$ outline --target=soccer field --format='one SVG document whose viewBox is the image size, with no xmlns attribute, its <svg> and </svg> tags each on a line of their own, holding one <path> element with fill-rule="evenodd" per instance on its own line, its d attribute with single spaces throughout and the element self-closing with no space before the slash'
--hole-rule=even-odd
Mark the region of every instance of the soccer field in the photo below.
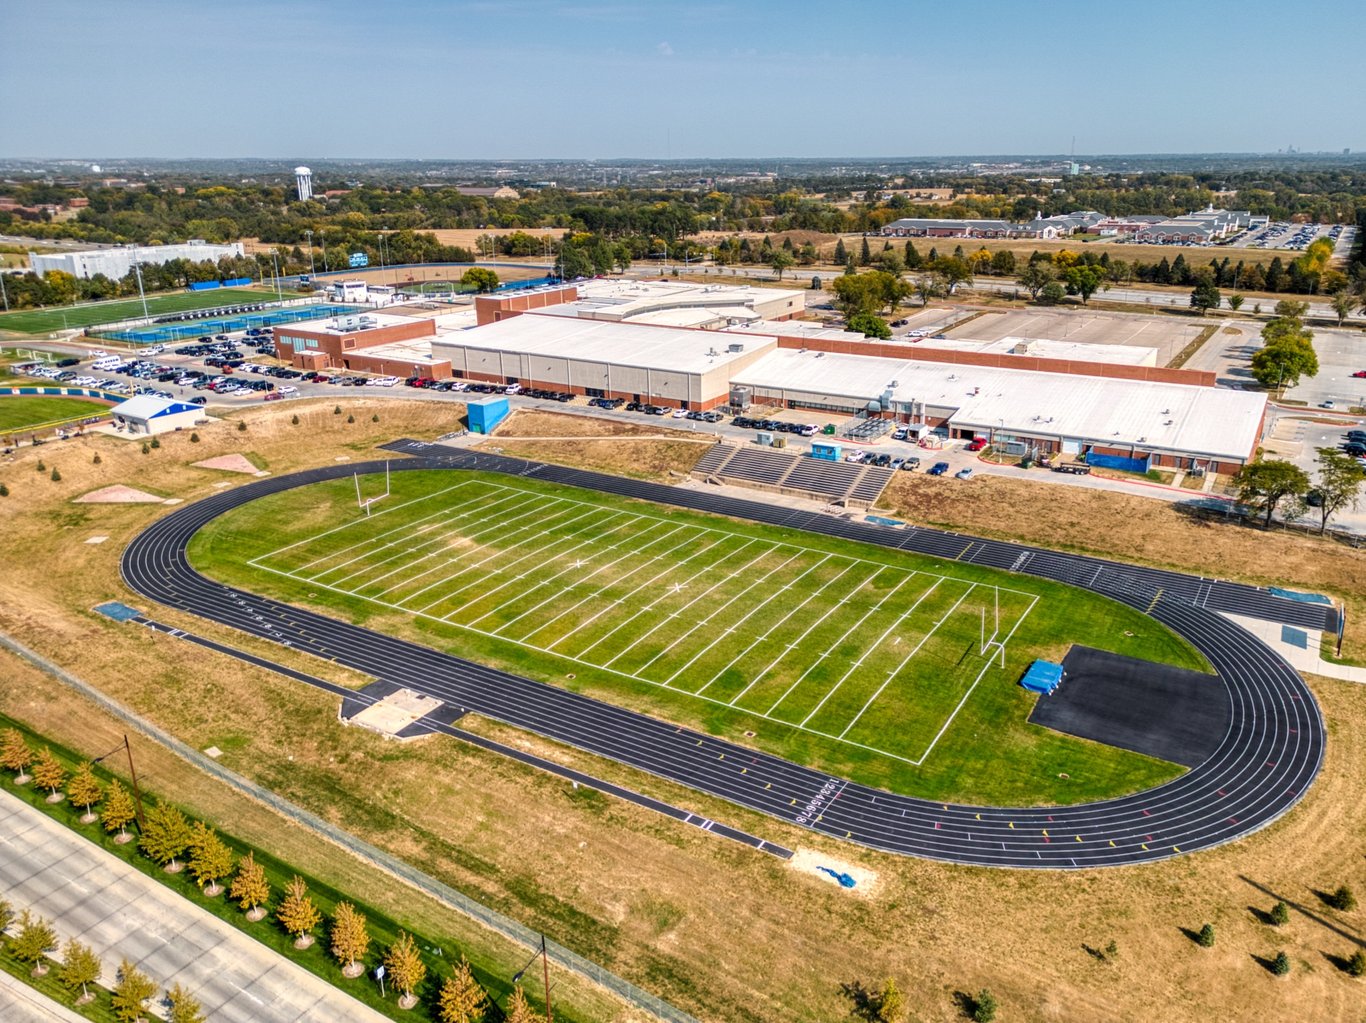
<svg viewBox="0 0 1366 1023">
<path fill-rule="evenodd" d="M 468 473 L 395 472 L 389 494 L 383 477 L 336 481 L 262 498 L 211 523 L 191 544 L 191 560 L 221 579 L 288 600 L 341 611 L 353 620 L 526 674 L 892 787 L 946 794 L 974 792 L 1038 799 L 1030 780 L 1059 775 L 1079 779 L 1060 800 L 1131 790 L 1174 776 L 1180 768 L 1027 725 L 1032 698 L 1014 683 L 1033 656 L 1059 657 L 1072 641 L 1199 668 L 1199 659 L 1180 640 L 1130 609 L 1054 583 L 519 479 Z"/>
<path fill-rule="evenodd" d="M 143 305 L 140 299 L 134 298 L 48 309 L 24 310 L 0 313 L 0 330 L 26 334 L 48 333 L 68 328 L 82 327 L 142 317 Z M 153 317 L 170 313 L 237 305 L 275 299 L 274 291 L 238 289 L 220 289 L 204 292 L 182 292 L 147 297 L 147 310 Z"/>
</svg>

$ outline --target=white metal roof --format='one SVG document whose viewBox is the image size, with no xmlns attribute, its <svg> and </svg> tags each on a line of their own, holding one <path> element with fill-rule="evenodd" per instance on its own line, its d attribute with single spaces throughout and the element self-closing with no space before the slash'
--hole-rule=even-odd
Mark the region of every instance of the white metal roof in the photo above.
<svg viewBox="0 0 1366 1023">
<path fill-rule="evenodd" d="M 893 401 L 922 403 L 951 410 L 950 423 L 970 429 L 995 429 L 1032 435 L 1077 438 L 1099 443 L 1240 459 L 1247 458 L 1257 442 L 1266 402 L 1264 394 L 1216 388 L 963 365 L 780 349 L 735 374 L 734 383 L 770 390 L 782 389 L 866 402 L 891 389 Z"/>
<path fill-rule="evenodd" d="M 117 416 L 145 421 L 165 415 L 186 412 L 203 412 L 199 406 L 164 398 L 154 395 L 136 395 L 113 407 L 110 412 Z"/>
<path fill-rule="evenodd" d="M 810 321 L 790 320 L 782 321 L 759 320 L 752 323 L 740 324 L 725 328 L 726 333 L 759 334 L 772 334 L 790 337 L 845 341 L 862 340 L 864 335 Z"/>
<path fill-rule="evenodd" d="M 962 338 L 926 339 L 920 341 L 917 347 L 964 351 L 1000 355 L 1018 354 L 1042 358 L 1137 366 L 1144 365 L 1155 366 L 1157 349 L 1143 346 L 1088 343 L 1046 338 L 1029 338 L 1018 336 L 1006 336 L 994 341 L 985 341 Z M 1016 348 L 1028 348 L 1019 352 Z"/>
<path fill-rule="evenodd" d="M 688 373 L 704 373 L 762 349 L 775 348 L 778 340 L 772 336 L 738 336 L 717 332 L 541 315 L 531 312 L 459 333 L 441 335 L 433 341 L 433 354 L 441 359 L 444 347 L 462 347 L 478 350 L 511 352 Z M 729 352 L 731 344 L 744 345 L 741 352 Z"/>
</svg>

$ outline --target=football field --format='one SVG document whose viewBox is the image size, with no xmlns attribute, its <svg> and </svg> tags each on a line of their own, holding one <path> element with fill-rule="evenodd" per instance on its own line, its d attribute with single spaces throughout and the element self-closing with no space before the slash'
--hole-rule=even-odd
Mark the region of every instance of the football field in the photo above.
<svg viewBox="0 0 1366 1023">
<path fill-rule="evenodd" d="M 282 523 L 285 544 L 246 560 L 248 566 L 292 579 L 313 596 L 322 589 L 431 622 L 443 623 L 664 689 L 711 705 L 918 766 L 927 758 L 984 677 L 1003 677 L 1009 641 L 1041 600 L 1035 592 L 953 574 L 950 565 L 929 571 L 745 531 L 729 529 L 727 520 L 672 517 L 644 504 L 601 504 L 576 494 L 478 478 L 445 479 L 437 487 L 398 477 L 390 494 L 361 507 L 386 491 L 383 479 L 357 481 L 356 493 L 301 529 Z"/>
</svg>

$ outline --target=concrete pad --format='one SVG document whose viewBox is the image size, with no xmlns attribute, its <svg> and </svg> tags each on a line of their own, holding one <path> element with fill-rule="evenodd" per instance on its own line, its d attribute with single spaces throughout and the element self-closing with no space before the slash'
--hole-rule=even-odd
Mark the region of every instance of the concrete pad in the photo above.
<svg viewBox="0 0 1366 1023">
<path fill-rule="evenodd" d="M 408 689 L 400 689 L 378 702 L 362 710 L 350 718 L 350 722 L 391 737 L 398 737 L 398 733 L 424 716 L 437 710 L 444 706 L 441 701 Z"/>
<path fill-rule="evenodd" d="M 96 535 L 89 537 L 84 543 L 92 545 L 101 544 L 105 542 L 110 538 L 106 535 Z"/>
<path fill-rule="evenodd" d="M 1280 623 L 1224 612 L 1219 613 L 1263 641 L 1301 673 L 1313 674 L 1345 681 L 1366 684 L 1366 668 L 1332 663 L 1321 658 L 1322 632 L 1308 629 L 1288 629 Z"/>
<path fill-rule="evenodd" d="M 258 472 L 257 467 L 241 454 L 233 453 L 212 458 L 193 463 L 193 466 L 198 467 L 253 475 Z"/>
</svg>

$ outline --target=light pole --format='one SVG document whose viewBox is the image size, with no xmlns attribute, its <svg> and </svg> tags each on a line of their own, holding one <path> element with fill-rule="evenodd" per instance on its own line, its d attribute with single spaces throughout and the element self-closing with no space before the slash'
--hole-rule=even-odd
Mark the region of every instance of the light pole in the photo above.
<svg viewBox="0 0 1366 1023">
<path fill-rule="evenodd" d="M 542 934 L 540 948 L 531 958 L 526 965 L 511 978 L 514 984 L 518 983 L 537 958 L 541 958 L 543 965 L 543 981 L 545 993 L 546 1011 L 546 1023 L 553 1023 L 553 1013 L 551 1003 L 548 969 L 548 956 L 546 950 L 546 942 L 544 934 Z"/>
<path fill-rule="evenodd" d="M 144 318 L 150 319 L 148 310 L 140 267 L 140 263 L 135 261 L 134 266 L 139 288 L 139 292 L 144 314 Z"/>
<path fill-rule="evenodd" d="M 272 249 L 272 262 L 274 270 L 275 283 L 277 292 L 277 300 L 282 300 L 278 262 L 278 253 Z"/>
<path fill-rule="evenodd" d="M 308 240 L 310 271 L 310 284 L 312 277 L 315 273 L 313 249 L 312 237 L 313 233 L 311 229 L 305 231 Z"/>
<path fill-rule="evenodd" d="M 7 311 L 9 310 L 7 295 L 4 283 L 4 274 L 0 272 L 0 299 L 3 299 L 4 310 Z"/>
</svg>

